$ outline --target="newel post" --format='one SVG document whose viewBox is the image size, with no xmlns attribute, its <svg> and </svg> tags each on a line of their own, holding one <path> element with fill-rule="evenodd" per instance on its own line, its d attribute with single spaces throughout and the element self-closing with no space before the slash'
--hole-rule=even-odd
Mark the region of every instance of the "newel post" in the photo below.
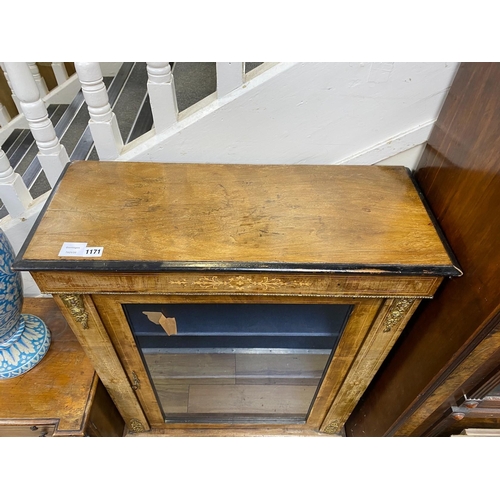
<svg viewBox="0 0 500 500">
<path fill-rule="evenodd" d="M 104 83 L 100 66 L 98 62 L 75 62 L 75 66 L 82 88 L 83 94 L 87 104 L 90 116 L 89 125 L 97 152 L 101 160 L 114 160 L 120 155 L 123 147 L 123 142 L 116 118 L 115 114 L 112 112 L 106 88 Z"/>
<path fill-rule="evenodd" d="M 0 198 L 5 206 L 11 217 L 20 217 L 25 211 L 33 200 L 29 192 L 20 175 L 14 172 L 6 155 L 2 149 L 0 149 Z"/>
<path fill-rule="evenodd" d="M 161 132 L 177 122 L 178 109 L 173 75 L 170 66 L 169 62 L 147 62 L 148 81 L 147 85 L 151 108 L 156 132 Z"/>
<path fill-rule="evenodd" d="M 55 133 L 54 127 L 48 116 L 47 110 L 44 103 L 41 99 L 38 87 L 34 80 L 30 69 L 27 63 L 23 62 L 8 62 L 4 63 L 14 91 L 20 101 L 21 110 L 24 114 L 37 145 L 39 152 L 37 156 L 51 186 L 54 186 L 66 164 L 70 161 L 65 148 L 61 144 Z"/>
</svg>

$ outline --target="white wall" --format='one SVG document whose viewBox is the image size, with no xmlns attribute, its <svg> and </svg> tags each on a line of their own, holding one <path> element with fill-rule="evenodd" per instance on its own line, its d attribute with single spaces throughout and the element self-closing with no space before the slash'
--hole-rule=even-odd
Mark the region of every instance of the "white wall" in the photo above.
<svg viewBox="0 0 500 500">
<path fill-rule="evenodd" d="M 424 152 L 426 143 L 423 143 L 393 156 L 385 159 L 377 163 L 377 165 L 396 166 L 404 166 L 412 170 L 416 168 L 423 153 Z"/>
<path fill-rule="evenodd" d="M 249 81 L 245 86 L 218 100 L 211 96 L 194 111 L 182 114 L 177 125 L 158 136 L 152 134 L 129 145 L 120 160 L 217 163 L 374 164 L 424 143 L 429 135 L 458 67 L 458 63 L 279 63 Z"/>
</svg>

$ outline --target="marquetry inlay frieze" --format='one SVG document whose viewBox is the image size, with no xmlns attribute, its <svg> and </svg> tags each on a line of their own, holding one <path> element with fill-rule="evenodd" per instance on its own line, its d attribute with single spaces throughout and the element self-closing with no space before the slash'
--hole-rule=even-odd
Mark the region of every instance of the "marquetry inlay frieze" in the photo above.
<svg viewBox="0 0 500 500">
<path fill-rule="evenodd" d="M 313 281 L 304 278 L 294 279 L 285 279 L 265 276 L 261 277 L 238 275 L 225 277 L 217 276 L 209 276 L 199 277 L 191 279 L 185 278 L 170 280 L 170 284 L 186 287 L 193 287 L 205 290 L 213 290 L 226 289 L 239 291 L 252 290 L 260 290 L 264 291 L 277 290 L 284 288 L 308 288 L 313 286 Z"/>
</svg>

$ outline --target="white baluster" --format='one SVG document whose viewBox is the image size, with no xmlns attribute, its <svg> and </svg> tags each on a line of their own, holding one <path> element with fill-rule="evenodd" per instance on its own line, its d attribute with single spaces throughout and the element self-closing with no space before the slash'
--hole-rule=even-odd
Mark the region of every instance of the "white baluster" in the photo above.
<svg viewBox="0 0 500 500">
<path fill-rule="evenodd" d="M 239 87 L 244 83 L 244 62 L 216 62 L 217 80 L 217 95 L 219 98 L 229 93 Z"/>
<path fill-rule="evenodd" d="M 11 91 L 11 96 L 20 114 L 22 112 L 20 105 L 20 102 L 17 96 L 16 96 L 11 83 L 9 75 L 8 75 L 6 70 L 5 63 L 1 62 L 3 63 L 0 63 L 0 66 L 3 71 L 8 85 Z"/>
<path fill-rule="evenodd" d="M 8 111 L 2 103 L 0 103 L 0 126 L 4 126 L 8 124 L 10 120 L 10 115 L 8 112 Z"/>
<path fill-rule="evenodd" d="M 0 149 L 0 198 L 5 206 L 11 217 L 20 217 L 25 211 L 33 200 L 29 192 L 20 175 L 14 172 L 4 151 Z"/>
<path fill-rule="evenodd" d="M 37 156 L 51 186 L 54 186 L 66 164 L 69 162 L 69 158 L 64 147 L 60 143 L 55 133 L 53 125 L 48 116 L 46 107 L 40 96 L 39 90 L 32 76 L 30 69 L 26 63 L 22 62 L 9 62 L 5 64 L 8 73 L 15 93 L 18 97 L 20 101 L 20 105 L 39 150 L 39 152 Z"/>
<path fill-rule="evenodd" d="M 178 109 L 173 75 L 169 63 L 165 62 L 147 62 L 148 83 L 147 84 L 154 124 L 156 132 L 160 132 L 168 128 L 177 121 Z"/>
<path fill-rule="evenodd" d="M 116 118 L 110 107 L 107 91 L 104 83 L 99 63 L 95 62 L 76 62 L 75 67 L 81 84 L 84 97 L 88 106 L 90 117 L 89 125 L 94 141 L 97 152 L 101 160 L 112 160 L 117 158 L 120 154 L 123 147 L 123 142 Z"/>
<path fill-rule="evenodd" d="M 58 85 L 60 85 L 64 83 L 68 78 L 68 74 L 65 66 L 63 62 L 52 62 L 51 65 L 52 69 Z"/>
<path fill-rule="evenodd" d="M 35 62 L 29 62 L 27 63 L 33 76 L 33 78 L 39 90 L 40 96 L 42 98 L 46 96 L 48 92 L 48 88 L 47 87 L 44 79 L 41 75 L 39 71 L 39 69 Z"/>
</svg>

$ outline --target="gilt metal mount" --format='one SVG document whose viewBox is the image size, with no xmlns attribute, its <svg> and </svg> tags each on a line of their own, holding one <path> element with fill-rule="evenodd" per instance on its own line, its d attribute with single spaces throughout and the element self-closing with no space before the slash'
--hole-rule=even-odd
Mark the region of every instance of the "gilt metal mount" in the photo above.
<svg viewBox="0 0 500 500">
<path fill-rule="evenodd" d="M 88 314 L 85 308 L 84 302 L 82 296 L 77 294 L 60 294 L 59 296 L 68 309 L 73 318 L 78 322 L 82 324 L 83 329 L 88 329 Z"/>
<path fill-rule="evenodd" d="M 144 432 L 145 430 L 144 426 L 140 420 L 136 418 L 131 418 L 129 424 L 129 428 L 133 433 L 137 433 Z"/>
<path fill-rule="evenodd" d="M 402 320 L 406 313 L 414 303 L 416 299 L 403 298 L 395 301 L 392 305 L 388 314 L 385 319 L 383 332 L 387 333 Z"/>
</svg>

